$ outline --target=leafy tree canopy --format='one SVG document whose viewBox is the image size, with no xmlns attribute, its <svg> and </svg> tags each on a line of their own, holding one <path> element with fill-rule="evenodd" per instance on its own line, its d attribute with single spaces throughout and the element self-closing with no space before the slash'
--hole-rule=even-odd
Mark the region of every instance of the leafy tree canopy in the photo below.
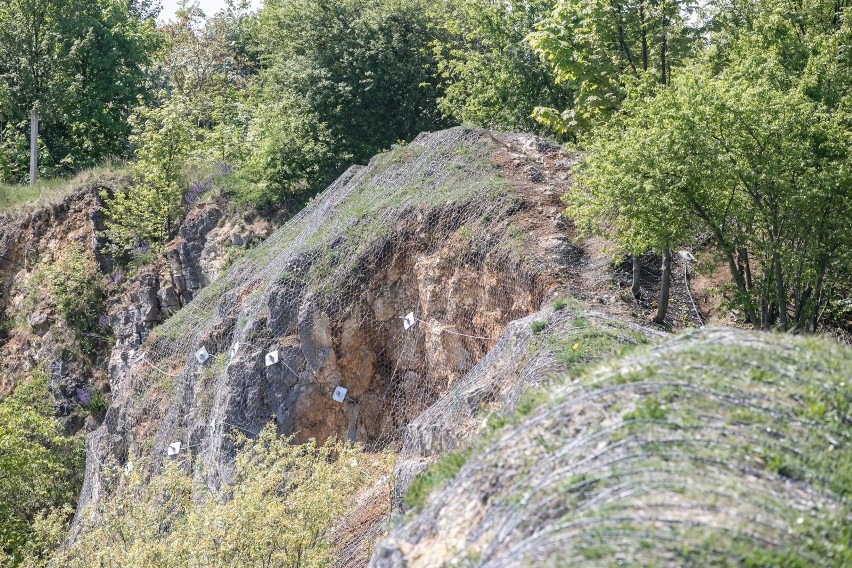
<svg viewBox="0 0 852 568">
<path fill-rule="evenodd" d="M 742 34 L 726 46 L 725 64 L 720 71 L 718 52 L 712 50 L 704 60 L 674 73 L 671 86 L 658 89 L 654 96 L 627 98 L 622 112 L 595 133 L 580 180 L 583 191 L 570 199 L 569 210 L 586 230 L 612 236 L 630 253 L 649 248 L 659 250 L 693 242 L 703 231 L 712 235 L 714 247 L 727 264 L 734 280 L 734 304 L 756 328 L 777 325 L 785 329 L 813 329 L 822 310 L 832 297 L 830 288 L 847 277 L 852 241 L 848 220 L 852 211 L 852 161 L 848 152 L 852 139 L 845 114 L 813 97 L 812 80 L 789 66 L 788 54 L 799 44 L 793 19 L 769 12 L 753 24 L 754 33 Z M 798 70 L 810 68 L 810 61 L 801 61 Z"/>
<path fill-rule="evenodd" d="M 41 117 L 40 139 L 41 169 L 46 173 L 62 173 L 93 165 L 104 158 L 127 155 L 128 117 L 139 96 L 145 93 L 146 68 L 156 43 L 153 18 L 147 5 L 133 0 L 9 0 L 0 4 L 0 181 L 23 181 L 28 175 L 30 109 L 37 104 Z"/>
<path fill-rule="evenodd" d="M 573 89 L 566 82 L 558 84 L 547 65 L 532 51 L 525 37 L 535 29 L 536 23 L 550 14 L 553 8 L 553 0 L 490 2 L 479 0 L 449 0 L 436 5 L 434 19 L 438 33 L 433 45 L 444 90 L 438 104 L 444 114 L 460 121 L 496 129 L 553 132 L 532 119 L 534 109 L 541 106 L 563 108 L 572 106 Z"/>
<path fill-rule="evenodd" d="M 649 81 L 667 84 L 674 68 L 692 54 L 700 33 L 699 20 L 692 18 L 696 0 L 559 0 L 550 15 L 539 23 L 538 30 L 528 36 L 531 46 L 550 67 L 556 82 L 570 85 L 575 92 L 574 105 L 568 108 L 541 107 L 535 112 L 539 120 L 553 129 L 575 133 L 609 116 L 618 109 L 631 89 Z"/>
</svg>

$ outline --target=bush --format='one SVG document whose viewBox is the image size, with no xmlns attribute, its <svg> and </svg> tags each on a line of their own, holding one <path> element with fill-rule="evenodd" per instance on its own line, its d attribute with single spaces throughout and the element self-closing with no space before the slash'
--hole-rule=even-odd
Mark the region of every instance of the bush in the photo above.
<svg viewBox="0 0 852 568">
<path fill-rule="evenodd" d="M 50 292 L 58 310 L 74 333 L 81 350 L 84 354 L 92 355 L 98 348 L 111 343 L 106 329 L 102 329 L 103 321 L 105 295 L 100 285 L 96 266 L 93 259 L 86 256 L 80 248 L 72 247 L 70 251 L 58 262 L 50 266 L 46 272 Z"/>
<path fill-rule="evenodd" d="M 68 507 L 75 502 L 82 482 L 84 453 L 82 436 L 68 437 L 63 434 L 62 426 L 54 417 L 53 399 L 47 390 L 47 374 L 38 369 L 28 380 L 19 384 L 12 396 L 0 402 L 0 520 L 0 565 L 14 565 L 20 561 L 24 548 L 28 548 L 30 555 L 38 553 L 32 549 L 35 536 L 32 524 L 36 518 L 58 508 Z M 68 519 L 68 510 L 52 514 L 63 521 Z"/>
<path fill-rule="evenodd" d="M 97 508 L 84 515 L 83 531 L 73 546 L 59 549 L 50 560 L 53 565 L 73 567 L 108 565 L 133 567 L 152 566 L 326 566 L 334 563 L 334 551 L 329 531 L 350 505 L 353 496 L 375 478 L 389 474 L 390 463 L 385 455 L 376 459 L 365 455 L 358 446 L 334 440 L 294 445 L 291 438 L 279 437 L 270 425 L 253 441 L 243 438 L 239 440 L 233 479 L 220 493 L 211 493 L 206 485 L 197 481 L 205 476 L 188 473 L 172 461 L 147 484 L 144 479 L 143 467 L 135 467 L 125 479 L 120 473 L 113 478 L 118 487 L 111 496 L 100 501 Z M 51 531 L 48 522 L 43 529 L 49 535 Z"/>
</svg>

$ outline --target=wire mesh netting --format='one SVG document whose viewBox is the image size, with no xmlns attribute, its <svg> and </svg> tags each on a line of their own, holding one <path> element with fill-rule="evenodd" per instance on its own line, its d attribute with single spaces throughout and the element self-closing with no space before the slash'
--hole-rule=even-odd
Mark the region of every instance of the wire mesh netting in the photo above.
<svg viewBox="0 0 852 568">
<path fill-rule="evenodd" d="M 692 333 L 585 374 L 582 378 L 567 378 L 510 425 L 491 435 L 491 442 L 480 445 L 447 487 L 435 495 L 426 508 L 380 546 L 373 565 L 390 566 L 396 550 L 426 566 L 459 563 L 474 566 L 575 565 L 788 565 L 839 566 L 848 560 L 848 531 L 852 517 L 850 404 L 852 397 L 849 380 L 852 356 L 846 348 L 823 340 L 757 334 L 727 329 L 711 329 Z"/>
<path fill-rule="evenodd" d="M 341 538 L 338 565 L 342 567 L 364 566 L 368 561 L 383 521 L 393 512 L 406 511 L 406 495 L 412 482 L 431 463 L 450 452 L 464 452 L 482 435 L 544 390 L 551 379 L 560 374 L 577 373 L 584 368 L 617 355 L 624 348 L 659 340 L 665 333 L 619 319 L 599 310 L 592 309 L 560 291 L 542 310 L 510 323 L 498 341 L 483 359 L 407 426 L 392 479 L 379 481 L 373 491 L 386 491 L 351 513 L 340 522 L 341 532 L 348 537 L 354 527 L 363 524 L 363 509 L 383 511 L 384 516 L 376 518 L 373 526 L 368 526 L 359 539 Z"/>
<path fill-rule="evenodd" d="M 90 440 L 90 462 L 83 502 L 97 491 L 101 467 L 110 460 L 119 465 L 136 457 L 151 456 L 153 471 L 164 458 L 200 465 L 212 487 L 227 479 L 233 432 L 257 434 L 272 418 L 282 433 L 295 433 L 297 441 L 334 436 L 360 441 L 369 451 L 399 446 L 405 426 L 469 371 L 494 345 L 507 323 L 535 311 L 561 278 L 553 262 L 517 219 L 532 206 L 495 164 L 494 155 L 511 144 L 528 147 L 533 154 L 545 146 L 538 139 L 497 135 L 480 130 L 460 128 L 426 135 L 374 158 L 367 167 L 353 167 L 261 245 L 247 253 L 160 327 L 153 330 L 138 352 L 128 353 L 113 388 L 113 403 L 100 430 Z M 168 457 L 167 448 L 179 440 L 183 450 Z"/>
</svg>

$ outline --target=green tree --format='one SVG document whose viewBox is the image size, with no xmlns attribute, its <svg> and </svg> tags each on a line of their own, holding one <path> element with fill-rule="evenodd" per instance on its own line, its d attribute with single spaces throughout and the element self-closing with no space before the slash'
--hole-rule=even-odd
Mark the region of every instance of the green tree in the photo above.
<svg viewBox="0 0 852 568">
<path fill-rule="evenodd" d="M 211 17 L 206 17 L 198 7 L 193 5 L 177 12 L 176 19 L 159 28 L 161 47 L 156 56 L 155 80 L 166 86 L 162 93 L 165 98 L 160 104 L 167 104 L 170 97 L 180 97 L 193 111 L 192 117 L 196 135 L 192 150 L 192 161 L 202 169 L 214 162 L 231 166 L 238 164 L 251 153 L 247 139 L 251 110 L 247 104 L 247 88 L 257 65 L 251 49 L 250 36 L 254 18 L 245 11 L 245 6 L 230 2 L 226 9 Z"/>
<path fill-rule="evenodd" d="M 788 85 L 787 72 L 772 53 L 740 47 L 740 60 L 717 75 L 710 66 L 695 66 L 676 74 L 672 86 L 650 98 L 628 103 L 622 116 L 604 129 L 589 149 L 590 157 L 579 180 L 584 190 L 572 198 L 569 209 L 588 230 L 600 231 L 607 227 L 606 214 L 616 214 L 614 237 L 628 249 L 646 246 L 658 249 L 693 240 L 701 232 L 712 234 L 714 247 L 729 267 L 734 283 L 734 303 L 749 322 L 759 329 L 775 325 L 783 329 L 812 330 L 830 296 L 826 286 L 847 272 L 852 236 L 848 221 L 852 208 L 852 167 L 849 152 L 851 137 L 839 116 Z"/>
<path fill-rule="evenodd" d="M 14 393 L 0 403 L 0 520 L 0 565 L 14 565 L 20 561 L 23 549 L 33 537 L 32 523 L 40 514 L 75 503 L 82 482 L 83 458 L 83 436 L 69 437 L 64 435 L 60 423 L 54 419 L 53 400 L 47 390 L 47 375 L 41 371 L 35 371 L 28 381 L 19 384 Z"/>
<path fill-rule="evenodd" d="M 173 236 L 177 221 L 182 213 L 182 200 L 186 183 L 186 162 L 190 154 L 194 138 L 193 120 L 193 109 L 179 96 L 175 96 L 162 106 L 153 108 L 141 105 L 130 119 L 135 131 L 130 140 L 136 148 L 136 160 L 133 171 L 133 185 L 129 189 L 116 191 L 113 196 L 105 192 L 100 196 L 104 200 L 106 235 L 116 254 L 124 254 L 139 248 L 159 248 Z"/>
<path fill-rule="evenodd" d="M 46 172 L 65 172 L 93 164 L 106 157 L 126 155 L 129 130 L 127 118 L 137 99 L 144 91 L 149 56 L 155 45 L 153 16 L 143 3 L 127 0 L 10 0 L 0 5 L 0 93 L 5 93 L 5 103 L 0 108 L 0 129 L 3 133 L 0 148 L 6 164 L 0 171 L 6 181 L 19 181 L 26 178 L 28 155 L 16 149 L 28 146 L 30 109 L 37 103 L 41 113 L 41 165 Z"/>
<path fill-rule="evenodd" d="M 651 90 L 654 83 L 668 84 L 673 69 L 691 56 L 701 32 L 701 20 L 693 19 L 696 0 L 560 0 L 550 16 L 539 23 L 537 31 L 529 35 L 529 42 L 536 52 L 551 68 L 556 84 L 569 84 L 575 92 L 573 106 L 565 108 L 543 106 L 535 109 L 536 118 L 552 129 L 576 135 L 606 120 L 619 110 L 625 98 L 636 92 Z M 662 321 L 667 304 L 671 251 L 662 249 L 663 262 L 658 321 Z M 633 296 L 639 297 L 641 268 L 638 251 L 633 254 Z"/>
<path fill-rule="evenodd" d="M 550 67 L 557 83 L 569 83 L 575 91 L 574 106 L 565 109 L 548 107 L 537 108 L 537 118 L 552 128 L 572 132 L 584 129 L 609 116 L 620 107 L 632 87 L 649 79 L 667 85 L 673 69 L 692 54 L 701 29 L 689 23 L 696 0 L 559 0 L 549 17 L 539 23 L 538 30 L 529 36 L 530 45 Z"/>
<path fill-rule="evenodd" d="M 527 35 L 534 31 L 536 22 L 549 15 L 553 7 L 553 0 L 492 2 L 484 0 L 450 0 L 437 4 L 435 17 L 438 33 L 434 47 L 444 91 L 437 104 L 444 114 L 457 120 L 486 127 L 508 130 L 542 131 L 542 125 L 531 117 L 536 107 L 566 108 L 572 105 L 572 89 L 567 83 L 557 84 L 550 70 L 531 49 L 526 39 Z M 553 132 L 545 127 L 544 132 Z"/>
<path fill-rule="evenodd" d="M 423 131 L 443 125 L 436 103 L 438 95 L 435 63 L 431 53 L 431 34 L 424 2 L 420 0 L 384 0 L 377 2 L 365 0 L 269 0 L 258 15 L 257 46 L 261 63 L 259 106 L 286 104 L 292 100 L 297 107 L 287 115 L 303 114 L 317 118 L 330 135 L 333 159 L 321 164 L 322 175 L 308 180 L 312 187 L 320 187 L 349 163 L 366 161 L 379 150 L 389 147 L 400 139 L 409 140 Z"/>
</svg>

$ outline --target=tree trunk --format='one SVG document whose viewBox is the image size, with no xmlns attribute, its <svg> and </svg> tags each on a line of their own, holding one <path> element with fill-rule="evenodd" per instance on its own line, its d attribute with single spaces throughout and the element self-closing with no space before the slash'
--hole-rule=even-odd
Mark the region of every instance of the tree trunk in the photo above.
<svg viewBox="0 0 852 568">
<path fill-rule="evenodd" d="M 775 285 L 776 298 L 779 316 L 779 320 L 782 330 L 787 330 L 788 326 L 786 289 L 784 283 L 779 251 L 776 244 L 776 249 L 773 253 L 773 265 Z"/>
<path fill-rule="evenodd" d="M 642 68 L 646 73 L 648 69 L 648 49 L 647 30 L 645 14 L 645 0 L 640 0 L 639 8 L 641 35 L 642 63 Z"/>
<path fill-rule="evenodd" d="M 670 250 L 665 250 L 663 254 L 660 291 L 658 302 L 658 310 L 653 322 L 663 325 L 668 308 L 671 274 L 671 260 L 672 256 Z"/>
<path fill-rule="evenodd" d="M 632 283 L 631 292 L 633 297 L 638 299 L 640 295 L 640 288 L 641 268 L 640 255 L 634 254 L 632 257 Z"/>
<path fill-rule="evenodd" d="M 812 298 L 812 309 L 803 313 L 803 317 L 807 317 L 807 327 L 804 329 L 809 332 L 815 332 L 817 328 L 820 312 L 820 307 L 823 305 L 822 298 L 824 288 L 825 276 L 828 265 L 828 259 L 824 258 L 820 263 L 817 276 L 815 289 Z"/>
<path fill-rule="evenodd" d="M 740 247 L 737 252 L 738 258 L 738 264 L 744 275 L 747 288 L 751 290 L 753 286 L 752 273 L 751 275 L 749 256 L 747 251 L 744 247 Z"/>
<path fill-rule="evenodd" d="M 668 44 L 667 29 L 668 21 L 664 12 L 663 14 L 662 25 L 663 29 L 663 33 L 661 45 L 661 82 L 664 86 L 668 84 L 668 77 L 667 68 L 668 64 L 667 59 Z"/>
</svg>

